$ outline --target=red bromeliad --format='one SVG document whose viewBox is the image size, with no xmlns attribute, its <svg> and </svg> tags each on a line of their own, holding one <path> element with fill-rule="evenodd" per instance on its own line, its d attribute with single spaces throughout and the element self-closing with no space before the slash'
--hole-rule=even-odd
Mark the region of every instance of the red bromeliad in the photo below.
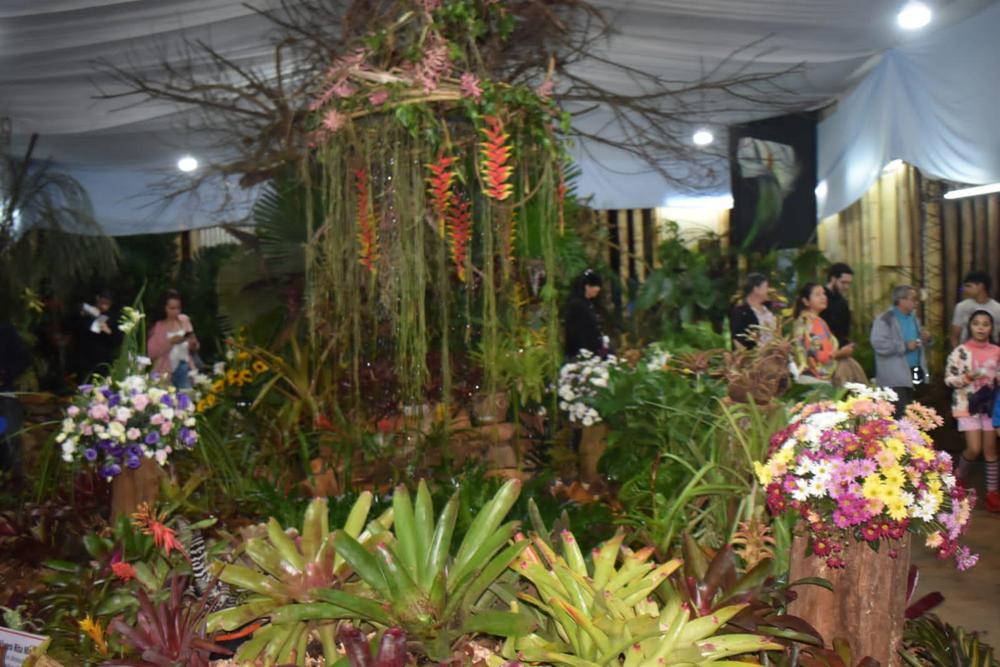
<svg viewBox="0 0 1000 667">
<path fill-rule="evenodd" d="M 484 127 L 482 131 L 485 136 L 485 140 L 480 142 L 480 153 L 481 157 L 480 170 L 482 179 L 484 183 L 486 195 L 499 201 L 503 201 L 511 195 L 513 188 L 510 179 L 514 167 L 509 163 L 511 148 L 507 143 L 510 135 L 504 131 L 501 120 L 494 116 L 486 116 L 484 119 L 488 127 Z"/>
<path fill-rule="evenodd" d="M 177 538 L 173 530 L 165 525 L 165 514 L 157 514 L 148 503 L 143 503 L 136 512 L 131 515 L 132 523 L 141 530 L 144 534 L 153 536 L 155 545 L 163 550 L 165 555 L 169 557 L 171 551 L 175 550 L 187 556 L 182 545 Z"/>
<path fill-rule="evenodd" d="M 360 246 L 359 260 L 373 275 L 376 271 L 376 264 L 378 257 L 378 240 L 374 214 L 371 208 L 368 196 L 368 175 L 366 170 L 360 169 L 355 171 L 356 184 L 358 199 L 358 238 Z"/>
<path fill-rule="evenodd" d="M 448 215 L 451 257 L 455 265 L 457 276 L 461 281 L 466 282 L 466 262 L 468 242 L 471 234 L 471 210 L 470 203 L 462 197 L 456 197 L 449 208 Z"/>
<path fill-rule="evenodd" d="M 437 218 L 439 235 L 445 237 L 447 216 L 454 197 L 452 188 L 456 175 L 451 167 L 457 158 L 450 156 L 441 155 L 435 162 L 428 165 L 433 175 L 428 179 L 428 195 L 431 200 L 432 208 Z"/>
</svg>

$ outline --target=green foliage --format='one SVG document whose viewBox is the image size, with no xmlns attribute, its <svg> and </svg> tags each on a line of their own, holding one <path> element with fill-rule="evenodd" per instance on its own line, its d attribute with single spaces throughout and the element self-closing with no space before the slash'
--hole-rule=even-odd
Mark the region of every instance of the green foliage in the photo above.
<svg viewBox="0 0 1000 667">
<path fill-rule="evenodd" d="M 210 632 L 220 629 L 233 630 L 257 619 L 269 617 L 271 623 L 241 646 L 236 656 L 238 660 L 253 660 L 262 654 L 267 664 L 289 661 L 294 652 L 301 664 L 309 637 L 315 634 L 323 644 L 325 658 L 331 665 L 337 658 L 334 643 L 336 619 L 353 617 L 353 612 L 326 599 L 325 594 L 342 594 L 339 587 L 350 575 L 347 560 L 335 551 L 335 535 L 329 532 L 327 500 L 316 498 L 306 508 L 301 536 L 287 533 L 273 517 L 268 521 L 265 534 L 250 538 L 242 549 L 251 562 L 250 566 L 237 563 L 222 565 L 219 574 L 220 580 L 249 595 L 241 604 L 211 614 L 206 624 Z M 392 523 L 392 515 L 390 511 L 365 526 L 372 500 L 371 493 L 362 493 L 355 503 L 339 535 L 347 536 L 359 546 L 380 538 Z"/>
<path fill-rule="evenodd" d="M 562 532 L 562 555 L 556 554 L 543 539 L 533 534 L 532 543 L 510 567 L 534 584 L 535 592 L 518 594 L 539 619 L 539 629 L 533 633 L 507 640 L 502 653 L 508 658 L 576 667 L 714 664 L 754 664 L 725 659 L 744 653 L 782 648 L 757 634 L 717 634 L 724 624 L 743 610 L 743 605 L 725 606 L 709 616 L 694 619 L 678 594 L 661 586 L 682 563 L 677 559 L 660 565 L 650 562 L 651 547 L 635 553 L 621 548 L 624 535 L 620 533 L 595 550 L 590 564 L 584 557 L 571 533 Z M 662 606 L 650 596 L 657 590 L 664 598 Z"/>
<path fill-rule="evenodd" d="M 909 667 L 996 667 L 1000 662 L 994 656 L 994 649 L 982 640 L 978 632 L 971 632 L 959 627 L 952 626 L 933 614 L 927 614 L 919 618 L 907 621 L 904 629 L 903 648 L 899 654 Z"/>
<path fill-rule="evenodd" d="M 451 549 L 460 500 L 457 493 L 447 502 L 435 523 L 431 496 L 425 483 L 419 484 L 415 503 L 404 486 L 397 487 L 393 497 L 395 520 L 394 534 L 375 545 L 374 554 L 345 531 L 338 531 L 333 538 L 334 547 L 370 589 L 375 598 L 333 590 L 320 592 L 319 597 L 337 606 L 353 611 L 355 617 L 382 627 L 398 626 L 414 639 L 432 660 L 446 661 L 460 637 L 473 633 L 484 633 L 504 637 L 524 634 L 531 629 L 530 620 L 515 613 L 477 609 L 477 604 L 487 589 L 527 544 L 507 544 L 518 529 L 518 522 L 502 523 L 520 492 L 520 481 L 512 480 L 505 484 L 476 516 L 453 555 Z"/>
</svg>

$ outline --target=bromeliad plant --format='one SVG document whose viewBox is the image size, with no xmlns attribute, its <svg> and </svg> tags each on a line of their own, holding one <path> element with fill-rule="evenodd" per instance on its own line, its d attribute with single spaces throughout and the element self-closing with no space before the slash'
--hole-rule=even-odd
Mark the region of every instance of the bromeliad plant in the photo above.
<svg viewBox="0 0 1000 667">
<path fill-rule="evenodd" d="M 535 586 L 538 595 L 522 593 L 518 596 L 533 608 L 541 622 L 539 632 L 507 640 L 503 650 L 505 658 L 573 667 L 702 665 L 709 664 L 757 664 L 724 659 L 746 653 L 781 649 L 780 645 L 754 634 L 718 634 L 721 627 L 745 608 L 742 604 L 723 607 L 708 616 L 693 618 L 688 605 L 671 588 L 661 586 L 682 564 L 677 559 L 658 565 L 650 560 L 653 550 L 650 546 L 635 553 L 621 547 L 625 535 L 621 532 L 594 550 L 591 564 L 587 563 L 572 534 L 564 530 L 561 537 L 563 555 L 558 555 L 537 535 L 531 535 L 530 544 L 511 567 Z M 665 598 L 662 606 L 653 596 L 658 589 Z M 529 539 L 521 537 L 521 543 L 527 545 Z"/>
<path fill-rule="evenodd" d="M 295 660 L 304 665 L 306 645 L 314 635 L 320 640 L 328 665 L 338 659 L 335 641 L 336 619 L 355 617 L 354 611 L 329 603 L 328 594 L 340 594 L 351 574 L 348 561 L 335 551 L 334 538 L 328 527 L 329 516 L 326 498 L 316 498 L 307 506 L 301 535 L 286 532 L 274 518 L 267 523 L 266 536 L 251 537 L 243 549 L 253 565 L 229 564 L 222 566 L 219 576 L 220 580 L 250 595 L 240 604 L 211 614 L 208 619 L 208 631 L 233 630 L 268 618 L 270 623 L 255 632 L 254 637 L 240 646 L 236 659 L 241 662 L 254 660 L 262 656 L 267 664 Z M 388 511 L 364 527 L 372 502 L 372 493 L 364 492 L 359 496 L 339 534 L 348 536 L 360 546 L 376 538 L 381 539 L 392 523 L 392 512 Z M 379 606 L 366 599 L 369 606 Z"/>
<path fill-rule="evenodd" d="M 319 591 L 318 597 L 338 607 L 350 610 L 354 617 L 381 627 L 399 626 L 433 661 L 447 660 L 458 641 L 470 633 L 484 633 L 502 637 L 519 636 L 534 629 L 529 617 L 512 612 L 478 609 L 477 604 L 487 589 L 521 552 L 527 543 L 509 543 L 518 529 L 518 521 L 502 522 L 520 493 L 520 480 L 506 482 L 474 519 L 455 553 L 451 555 L 452 538 L 459 509 L 458 491 L 448 500 L 435 523 L 432 499 L 425 483 L 420 482 L 414 503 L 405 487 L 398 487 L 392 499 L 395 521 L 394 536 L 384 535 L 375 545 L 374 554 L 345 530 L 334 533 L 333 542 L 336 551 L 372 590 L 368 595 L 339 590 Z"/>
</svg>

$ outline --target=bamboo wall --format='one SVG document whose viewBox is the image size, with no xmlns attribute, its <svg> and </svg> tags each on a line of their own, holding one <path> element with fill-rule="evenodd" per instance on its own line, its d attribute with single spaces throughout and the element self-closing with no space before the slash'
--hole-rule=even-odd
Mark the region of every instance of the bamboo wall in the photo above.
<svg viewBox="0 0 1000 667">
<path fill-rule="evenodd" d="M 831 261 L 846 261 L 856 270 L 851 302 L 859 327 L 867 327 L 874 315 L 889 306 L 892 286 L 899 284 L 911 284 L 922 289 L 921 316 L 927 327 L 943 343 L 936 346 L 931 360 L 940 366 L 947 347 L 946 341 L 955 304 L 961 299 L 961 280 L 969 270 L 985 270 L 991 275 L 995 295 L 1000 291 L 1000 194 L 955 200 L 944 200 L 941 196 L 950 186 L 922 177 L 917 170 L 905 165 L 899 169 L 883 174 L 863 198 L 840 213 L 822 221 L 818 230 L 819 247 Z"/>
</svg>

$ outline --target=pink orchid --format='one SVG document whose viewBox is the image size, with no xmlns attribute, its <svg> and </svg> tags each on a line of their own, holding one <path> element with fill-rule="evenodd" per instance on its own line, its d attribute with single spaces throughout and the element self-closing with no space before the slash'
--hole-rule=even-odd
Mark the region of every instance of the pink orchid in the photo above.
<svg viewBox="0 0 1000 667">
<path fill-rule="evenodd" d="M 478 103 L 481 99 L 483 92 L 481 88 L 479 79 L 472 72 L 464 72 L 460 79 L 460 88 L 463 96 L 472 99 Z"/>
<path fill-rule="evenodd" d="M 335 133 L 343 127 L 347 120 L 347 116 L 334 109 L 330 109 L 324 116 L 322 122 L 322 127 L 329 133 Z"/>
<path fill-rule="evenodd" d="M 160 425 L 160 433 L 163 435 L 167 435 L 172 429 L 172 422 L 166 421 Z"/>
</svg>

